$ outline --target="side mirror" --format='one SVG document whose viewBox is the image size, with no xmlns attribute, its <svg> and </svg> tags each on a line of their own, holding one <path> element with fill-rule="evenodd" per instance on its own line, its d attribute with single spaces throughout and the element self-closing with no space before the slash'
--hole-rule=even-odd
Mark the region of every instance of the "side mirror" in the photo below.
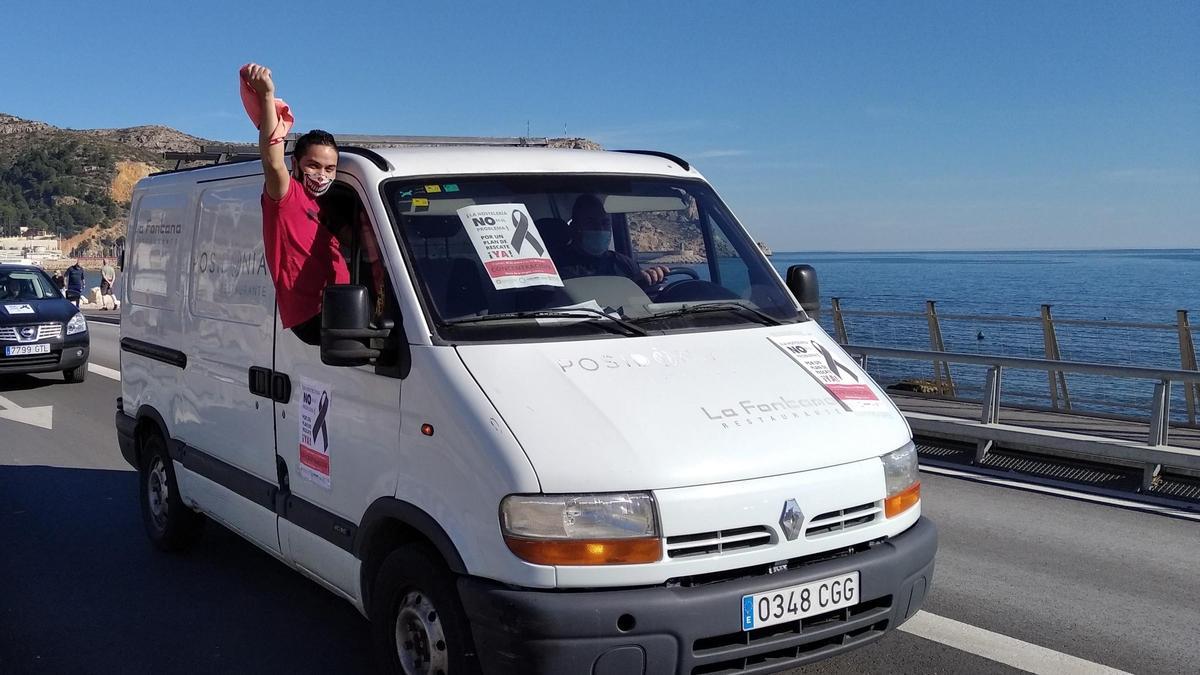
<svg viewBox="0 0 1200 675">
<path fill-rule="evenodd" d="M 792 265 L 787 269 L 786 284 L 789 289 L 806 313 L 817 313 L 820 308 L 819 286 L 815 269 L 809 264 Z"/>
<path fill-rule="evenodd" d="M 365 287 L 357 285 L 329 285 L 324 289 L 322 305 L 321 343 L 320 347 L 322 363 L 333 366 L 357 366 L 369 364 L 371 360 L 379 357 L 382 351 L 369 347 L 372 338 L 386 338 L 391 332 L 391 326 L 373 327 L 370 322 L 371 309 L 368 291 Z"/>
</svg>

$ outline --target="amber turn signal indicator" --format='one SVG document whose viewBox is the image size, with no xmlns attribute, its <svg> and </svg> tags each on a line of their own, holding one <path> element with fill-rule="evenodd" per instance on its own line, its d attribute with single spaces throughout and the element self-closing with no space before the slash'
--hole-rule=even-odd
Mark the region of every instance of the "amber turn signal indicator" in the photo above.
<svg viewBox="0 0 1200 675">
<path fill-rule="evenodd" d="M 895 495 L 885 498 L 884 507 L 885 516 L 890 518 L 900 514 L 919 502 L 920 498 L 920 483 L 916 482 Z"/>
<path fill-rule="evenodd" d="M 505 536 L 506 545 L 518 557 L 531 563 L 549 565 L 600 565 L 650 563 L 659 561 L 662 556 L 661 539 L 656 537 L 588 540 L 534 539 Z"/>
</svg>

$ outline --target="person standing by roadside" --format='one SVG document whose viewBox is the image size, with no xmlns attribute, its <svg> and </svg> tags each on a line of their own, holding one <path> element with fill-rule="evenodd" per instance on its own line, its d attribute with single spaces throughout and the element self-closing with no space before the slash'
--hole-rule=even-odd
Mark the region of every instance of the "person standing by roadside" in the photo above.
<svg viewBox="0 0 1200 675">
<path fill-rule="evenodd" d="M 101 304 L 100 309 L 105 310 L 109 309 L 107 299 L 113 294 L 112 289 L 113 282 L 115 279 L 115 270 L 105 258 L 102 262 L 100 287 L 101 299 Z"/>
<path fill-rule="evenodd" d="M 85 282 L 85 271 L 76 259 L 73 265 L 66 270 L 66 287 L 68 299 L 72 300 L 77 307 L 79 306 Z"/>
</svg>

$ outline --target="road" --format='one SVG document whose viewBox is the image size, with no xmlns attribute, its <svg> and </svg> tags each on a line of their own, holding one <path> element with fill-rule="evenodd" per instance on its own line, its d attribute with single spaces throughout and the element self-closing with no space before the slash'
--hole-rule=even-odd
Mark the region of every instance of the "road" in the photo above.
<svg viewBox="0 0 1200 675">
<path fill-rule="evenodd" d="M 210 525 L 199 545 L 186 555 L 164 555 L 153 550 L 141 532 L 136 476 L 119 456 L 112 420 L 120 383 L 98 372 L 118 370 L 117 328 L 92 322 L 94 371 L 83 384 L 65 385 L 59 374 L 0 378 L 0 396 L 26 410 L 52 405 L 51 429 L 0 418 L 0 673 L 224 673 L 229 672 L 372 673 L 366 622 L 353 608 L 220 527 Z M 1192 672 L 1200 659 L 1200 587 L 1194 571 L 1200 556 L 1200 522 L 927 473 L 923 476 L 925 513 L 938 523 L 941 538 L 934 584 L 919 623 L 911 622 L 900 631 L 865 649 L 791 672 L 798 673 L 1020 673 L 1006 662 L 1037 672 L 1102 672 L 1104 667 L 1139 673 Z"/>
</svg>

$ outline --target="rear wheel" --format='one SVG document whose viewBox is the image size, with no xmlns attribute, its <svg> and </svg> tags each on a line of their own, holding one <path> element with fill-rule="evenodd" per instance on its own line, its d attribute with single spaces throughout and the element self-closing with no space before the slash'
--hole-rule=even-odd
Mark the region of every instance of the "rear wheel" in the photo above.
<svg viewBox="0 0 1200 675">
<path fill-rule="evenodd" d="M 156 547 L 164 551 L 181 551 L 189 547 L 199 536 L 205 521 L 204 516 L 188 508 L 181 500 L 172 464 L 163 439 L 155 432 L 144 437 L 142 451 L 144 460 L 140 476 L 140 489 L 142 518 L 147 535 Z"/>
<path fill-rule="evenodd" d="M 434 551 L 425 545 L 407 545 L 390 554 L 384 561 L 377 575 L 371 605 L 372 630 L 377 657 L 384 672 L 408 675 L 456 675 L 479 672 L 466 618 L 455 589 L 453 575 Z"/>
<path fill-rule="evenodd" d="M 63 373 L 65 381 L 69 383 L 74 383 L 83 382 L 86 378 L 88 370 L 86 361 L 84 363 L 74 368 L 64 370 Z"/>
</svg>

